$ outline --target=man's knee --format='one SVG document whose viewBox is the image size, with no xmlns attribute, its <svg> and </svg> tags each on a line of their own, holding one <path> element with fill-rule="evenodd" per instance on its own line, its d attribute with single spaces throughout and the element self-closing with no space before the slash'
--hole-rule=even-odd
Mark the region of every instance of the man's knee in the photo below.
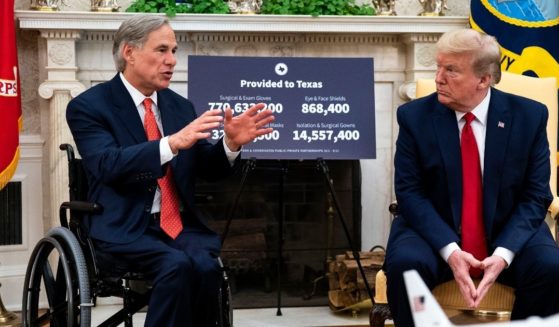
<svg viewBox="0 0 559 327">
<path fill-rule="evenodd" d="M 552 254 L 553 255 L 547 256 L 540 256 L 536 265 L 535 266 L 540 268 L 536 270 L 540 273 L 542 279 L 546 281 L 551 282 L 557 288 L 559 285 L 557 282 L 557 276 L 559 276 L 559 249 Z"/>
<path fill-rule="evenodd" d="M 210 256 L 202 255 L 204 256 L 199 256 L 192 258 L 193 263 L 194 267 L 193 268 L 199 276 L 203 279 L 217 279 L 221 271 L 220 267 L 216 258 Z"/>
<path fill-rule="evenodd" d="M 417 270 L 422 275 L 424 273 L 431 272 L 437 265 L 437 259 L 430 250 L 422 251 L 406 251 L 408 250 L 387 255 L 385 267 L 388 274 L 397 274 L 402 275 L 404 271 L 413 270 Z"/>
<path fill-rule="evenodd" d="M 156 279 L 163 280 L 171 283 L 176 284 L 176 287 L 180 287 L 182 282 L 190 279 L 193 271 L 193 265 L 191 261 L 185 256 L 181 252 L 167 257 L 165 261 L 161 265 L 160 271 Z"/>
<path fill-rule="evenodd" d="M 515 277 L 519 287 L 522 288 L 526 287 L 531 288 L 535 286 L 556 290 L 559 286 L 557 282 L 557 276 L 559 276 L 559 248 L 552 246 L 542 246 L 526 249 L 519 258 L 513 259 L 513 271 L 515 271 Z"/>
</svg>

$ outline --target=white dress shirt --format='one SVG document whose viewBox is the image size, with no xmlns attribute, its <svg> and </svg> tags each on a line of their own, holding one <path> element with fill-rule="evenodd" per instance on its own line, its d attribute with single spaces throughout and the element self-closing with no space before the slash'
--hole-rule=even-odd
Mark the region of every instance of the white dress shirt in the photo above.
<svg viewBox="0 0 559 327">
<path fill-rule="evenodd" d="M 489 89 L 486 96 L 479 105 L 474 108 L 471 112 L 476 118 L 470 123 L 475 137 L 479 153 L 481 172 L 483 177 L 484 165 L 485 143 L 486 134 L 487 118 L 491 93 L 491 89 Z M 493 255 L 497 255 L 505 260 L 508 267 L 510 264 L 514 258 L 514 252 L 502 247 L 497 247 L 493 253 Z M 457 243 L 453 242 L 442 248 L 439 252 L 443 259 L 448 262 L 448 258 L 455 250 L 459 250 L 460 248 Z M 455 112 L 460 134 L 466 122 L 462 119 L 466 112 Z"/>
<path fill-rule="evenodd" d="M 145 112 L 145 108 L 142 101 L 147 97 L 128 82 L 121 72 L 119 75 L 124 85 L 131 96 L 140 116 L 142 123 L 144 123 Z M 173 154 L 168 140 L 170 136 L 166 136 L 161 139 L 159 144 L 161 165 L 171 161 L 176 154 Z M 161 134 L 164 135 L 159 108 L 158 109 L 157 95 L 157 91 L 148 97 L 152 100 L 152 110 L 159 129 Z M 161 194 L 158 186 L 156 191 L 151 212 L 154 213 L 160 212 Z M 226 155 L 231 165 L 233 165 L 235 160 L 240 153 L 240 151 L 233 152 L 227 147 L 226 142 L 222 142 L 225 150 Z"/>
</svg>

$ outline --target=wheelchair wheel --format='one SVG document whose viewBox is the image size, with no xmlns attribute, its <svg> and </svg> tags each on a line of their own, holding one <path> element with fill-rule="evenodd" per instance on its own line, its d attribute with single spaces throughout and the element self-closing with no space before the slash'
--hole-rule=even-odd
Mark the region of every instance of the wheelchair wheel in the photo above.
<svg viewBox="0 0 559 327">
<path fill-rule="evenodd" d="M 91 309 L 89 293 L 89 282 L 84 258 L 76 239 L 70 231 L 60 226 L 50 231 L 47 236 L 40 240 L 33 250 L 26 272 L 23 296 L 22 315 L 23 326 L 49 326 L 53 327 L 72 326 L 81 326 L 90 327 Z M 47 303 L 47 309 L 40 309 L 40 303 L 46 299 Z"/>
</svg>

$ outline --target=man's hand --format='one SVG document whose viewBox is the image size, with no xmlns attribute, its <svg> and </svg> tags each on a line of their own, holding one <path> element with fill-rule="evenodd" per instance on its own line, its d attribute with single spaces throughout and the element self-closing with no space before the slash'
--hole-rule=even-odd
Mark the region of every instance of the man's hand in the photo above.
<svg viewBox="0 0 559 327">
<path fill-rule="evenodd" d="M 178 132 L 169 136 L 169 144 L 173 153 L 176 154 L 178 150 L 187 149 L 191 147 L 199 140 L 210 137 L 210 131 L 213 129 L 219 128 L 220 124 L 223 120 L 221 114 L 221 110 L 208 110 L 190 123 Z"/>
<path fill-rule="evenodd" d="M 448 263 L 452 271 L 461 293 L 467 305 L 472 308 L 476 305 L 478 297 L 478 292 L 472 279 L 470 276 L 469 271 L 471 267 L 480 269 L 484 269 L 482 262 L 474 258 L 470 253 L 459 250 L 455 250 L 448 258 Z"/>
<path fill-rule="evenodd" d="M 507 264 L 504 259 L 498 256 L 495 255 L 488 257 L 482 261 L 482 268 L 484 271 L 483 277 L 477 288 L 477 297 L 473 307 L 478 307 L 481 301 L 487 293 L 490 288 L 495 282 L 500 273 L 506 268 Z"/>
<path fill-rule="evenodd" d="M 263 127 L 276 119 L 275 118 L 270 110 L 263 110 L 266 104 L 260 103 L 251 107 L 246 111 L 237 116 L 233 117 L 233 111 L 229 108 L 225 110 L 224 131 L 226 136 L 224 139 L 228 147 L 232 151 L 239 151 L 241 146 L 253 141 L 257 137 L 270 133 L 274 129 Z"/>
</svg>

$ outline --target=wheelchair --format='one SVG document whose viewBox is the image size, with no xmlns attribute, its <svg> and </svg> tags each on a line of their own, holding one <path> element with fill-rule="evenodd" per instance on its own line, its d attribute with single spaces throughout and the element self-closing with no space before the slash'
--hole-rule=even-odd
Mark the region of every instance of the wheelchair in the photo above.
<svg viewBox="0 0 559 327">
<path fill-rule="evenodd" d="M 75 157 L 72 146 L 68 144 L 61 144 L 60 149 L 66 152 L 68 160 L 70 201 L 61 204 L 59 212 L 61 226 L 53 228 L 37 243 L 30 257 L 25 276 L 22 306 L 22 326 L 48 326 L 55 327 L 76 326 L 89 327 L 91 323 L 91 312 L 98 297 L 121 297 L 124 307 L 99 325 L 103 327 L 117 326 L 123 323 L 125 327 L 132 327 L 132 316 L 147 305 L 151 291 L 149 281 L 140 273 L 132 271 L 118 262 L 95 251 L 91 241 L 82 226 L 82 219 L 85 215 L 103 212 L 99 204 L 87 202 L 87 181 L 81 160 Z M 222 272 L 221 286 L 218 295 L 218 306 L 215 327 L 233 327 L 231 300 L 231 293 L 227 274 L 219 257 L 218 259 Z M 45 310 L 39 307 L 46 298 L 48 306 Z"/>
</svg>

